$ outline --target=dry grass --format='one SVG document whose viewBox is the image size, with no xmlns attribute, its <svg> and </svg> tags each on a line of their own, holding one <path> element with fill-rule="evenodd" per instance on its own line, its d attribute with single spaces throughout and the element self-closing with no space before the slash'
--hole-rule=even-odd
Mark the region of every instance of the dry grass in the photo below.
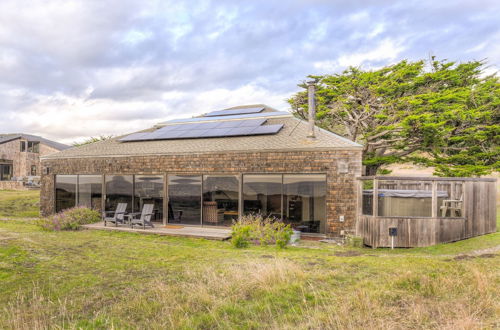
<svg viewBox="0 0 500 330">
<path fill-rule="evenodd" d="M 0 227 L 0 329 L 108 329 L 137 328 L 160 329 L 235 329 L 359 329 L 491 329 L 500 328 L 500 256 L 494 247 L 500 246 L 500 237 L 498 233 L 460 242 L 424 249 L 399 250 L 347 248 L 310 242 L 304 247 L 277 250 L 272 247 L 253 247 L 241 250 L 232 248 L 228 242 L 211 242 L 203 240 L 95 231 L 65 232 L 44 232 L 28 222 L 1 221 Z M 489 248 L 491 252 L 474 254 L 469 251 Z M 468 253 L 467 258 L 454 256 Z"/>
</svg>

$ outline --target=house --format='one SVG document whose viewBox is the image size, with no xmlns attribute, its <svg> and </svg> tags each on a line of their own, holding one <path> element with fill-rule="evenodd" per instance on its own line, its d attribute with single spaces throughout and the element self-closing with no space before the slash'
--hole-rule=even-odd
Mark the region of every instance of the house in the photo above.
<svg viewBox="0 0 500 330">
<path fill-rule="evenodd" d="M 40 176 L 40 157 L 52 154 L 69 148 L 69 146 L 56 142 L 38 136 L 22 134 L 0 134 L 0 189 L 5 188 L 15 189 L 22 186 L 22 181 L 30 177 L 35 177 Z"/>
<path fill-rule="evenodd" d="M 213 112 L 194 118 L 171 120 L 135 133 L 70 149 L 42 157 L 42 170 L 41 214 L 48 215 L 80 204 L 101 210 L 114 210 L 119 202 L 125 202 L 129 212 L 140 211 L 144 204 L 154 204 L 155 219 L 158 223 L 203 226 L 229 226 L 240 214 L 259 213 L 280 218 L 305 234 L 314 236 L 337 235 L 354 228 L 357 204 L 357 179 L 361 174 L 361 145 L 315 126 L 313 122 L 301 121 L 288 113 L 261 104 L 235 107 Z"/>
</svg>

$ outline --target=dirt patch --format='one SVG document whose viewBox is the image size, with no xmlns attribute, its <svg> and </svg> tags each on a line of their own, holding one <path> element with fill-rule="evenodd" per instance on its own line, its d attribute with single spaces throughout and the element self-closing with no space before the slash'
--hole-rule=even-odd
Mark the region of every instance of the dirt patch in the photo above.
<svg viewBox="0 0 500 330">
<path fill-rule="evenodd" d="M 459 255 L 455 257 L 454 256 L 453 260 L 468 260 L 476 258 L 475 256 L 465 255 Z"/>
<path fill-rule="evenodd" d="M 459 255 L 453 258 L 453 260 L 468 260 L 478 258 L 494 258 L 500 255 L 496 254 L 490 253 L 482 253 L 484 254 L 474 255 Z"/>
<path fill-rule="evenodd" d="M 361 256 L 362 254 L 361 252 L 357 251 L 346 251 L 344 252 L 335 252 L 334 255 L 340 257 L 348 257 Z"/>
<path fill-rule="evenodd" d="M 260 258 L 267 258 L 271 259 L 272 258 L 276 258 L 274 256 L 270 255 L 261 255 Z"/>
<path fill-rule="evenodd" d="M 477 257 L 482 258 L 493 258 L 499 256 L 498 254 L 487 253 L 485 254 L 480 255 Z"/>
</svg>

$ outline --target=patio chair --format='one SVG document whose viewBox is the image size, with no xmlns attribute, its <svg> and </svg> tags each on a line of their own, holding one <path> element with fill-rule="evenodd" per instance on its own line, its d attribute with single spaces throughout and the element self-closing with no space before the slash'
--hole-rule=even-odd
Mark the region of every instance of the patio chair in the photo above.
<svg viewBox="0 0 500 330">
<path fill-rule="evenodd" d="M 142 225 L 144 230 L 147 224 L 148 227 L 149 226 L 154 227 L 154 226 L 151 220 L 154 213 L 153 208 L 154 210 L 154 204 L 144 204 L 141 212 L 132 213 L 128 215 L 132 229 L 134 225 Z"/>
<path fill-rule="evenodd" d="M 118 203 L 117 207 L 115 211 L 106 211 L 105 210 L 103 219 L 104 221 L 104 225 L 106 226 L 108 221 L 109 222 L 115 223 L 115 226 L 118 226 L 118 223 L 125 223 L 125 217 L 127 205 L 127 203 Z"/>
</svg>

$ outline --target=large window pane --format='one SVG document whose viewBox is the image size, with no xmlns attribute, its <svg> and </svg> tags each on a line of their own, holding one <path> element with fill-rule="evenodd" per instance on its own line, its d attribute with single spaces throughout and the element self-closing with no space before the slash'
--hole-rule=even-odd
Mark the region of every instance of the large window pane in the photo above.
<svg viewBox="0 0 500 330">
<path fill-rule="evenodd" d="M 56 212 L 62 211 L 66 209 L 74 207 L 76 204 L 76 197 L 77 175 L 57 175 L 56 178 L 55 188 L 56 190 Z"/>
<path fill-rule="evenodd" d="M 284 191 L 284 207 L 285 205 L 284 219 L 285 223 L 290 223 L 294 229 L 304 232 L 311 233 L 324 233 L 326 220 L 326 175 L 283 175 Z"/>
<path fill-rule="evenodd" d="M 132 212 L 133 208 L 133 175 L 107 175 L 105 180 L 106 182 L 106 198 L 105 211 L 115 211 L 118 203 L 127 203 L 127 212 Z"/>
<path fill-rule="evenodd" d="M 230 226 L 234 220 L 238 218 L 239 183 L 239 178 L 235 175 L 228 176 L 206 175 L 203 179 L 203 225 L 221 225 Z"/>
<path fill-rule="evenodd" d="M 169 197 L 168 210 L 168 215 L 169 223 L 176 223 L 197 225 L 201 225 L 201 186 L 202 180 L 201 176 L 190 176 L 168 175 L 168 193 Z"/>
<path fill-rule="evenodd" d="M 95 210 L 102 211 L 102 176 L 98 175 L 79 175 L 78 180 L 78 205 L 87 207 Z"/>
<path fill-rule="evenodd" d="M 270 216 L 278 218 L 281 218 L 282 175 L 243 175 L 243 209 L 245 214 L 259 213 L 265 216 Z"/>
<path fill-rule="evenodd" d="M 154 176 L 136 175 L 135 178 L 135 195 L 134 202 L 135 206 L 134 208 L 137 212 L 141 212 L 144 204 L 154 204 L 154 213 L 153 220 L 162 221 L 163 217 L 163 188 L 164 190 L 163 176 Z"/>
</svg>

